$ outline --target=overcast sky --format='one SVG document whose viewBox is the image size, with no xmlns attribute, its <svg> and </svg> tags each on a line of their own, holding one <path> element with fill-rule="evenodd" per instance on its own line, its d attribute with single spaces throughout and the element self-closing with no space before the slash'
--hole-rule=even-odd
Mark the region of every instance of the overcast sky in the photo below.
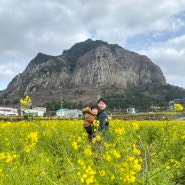
<svg viewBox="0 0 185 185">
<path fill-rule="evenodd" d="M 54 56 L 62 54 L 63 50 L 70 49 L 75 43 L 84 41 L 89 38 L 93 40 L 100 40 L 108 42 L 110 44 L 117 44 L 124 48 L 138 53 L 147 55 L 152 61 L 160 67 L 164 74 L 168 83 L 177 86 L 185 88 L 185 0 L 93 0 L 31 0 L 27 1 L 23 0 L 0 0 L 0 90 L 5 89 L 10 81 L 18 74 L 23 72 L 30 61 L 40 52 Z"/>
</svg>

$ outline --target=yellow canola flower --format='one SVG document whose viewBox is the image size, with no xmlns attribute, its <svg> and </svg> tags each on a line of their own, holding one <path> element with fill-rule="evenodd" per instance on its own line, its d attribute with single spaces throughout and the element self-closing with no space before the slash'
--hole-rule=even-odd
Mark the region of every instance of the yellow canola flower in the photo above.
<svg viewBox="0 0 185 185">
<path fill-rule="evenodd" d="M 182 134 L 181 139 L 185 139 L 185 135 L 183 135 Z"/>
<path fill-rule="evenodd" d="M 168 165 L 165 166 L 166 169 L 170 169 L 170 166 Z"/>
<path fill-rule="evenodd" d="M 116 134 L 121 135 L 125 133 L 125 132 L 124 128 L 116 128 L 115 131 Z"/>
<path fill-rule="evenodd" d="M 141 152 L 139 149 L 135 148 L 134 147 L 133 152 L 134 154 L 138 156 L 142 153 Z"/>
<path fill-rule="evenodd" d="M 134 154 L 138 156 L 142 153 L 141 152 L 139 149 L 137 149 L 135 144 L 133 144 L 133 154 Z"/>
<path fill-rule="evenodd" d="M 93 138 L 92 143 L 95 144 L 96 142 L 95 138 L 94 140 Z"/>
<path fill-rule="evenodd" d="M 25 105 L 31 102 L 31 98 L 28 96 L 26 96 L 25 99 L 23 99 L 21 98 L 19 102 L 23 105 Z"/>
<path fill-rule="evenodd" d="M 99 120 L 94 120 L 93 124 L 95 126 L 93 127 L 98 127 L 100 123 Z"/>
<path fill-rule="evenodd" d="M 14 124 L 13 122 L 7 122 L 5 123 L 0 124 L 0 128 L 4 129 L 5 128 L 10 128 L 15 125 Z"/>
<path fill-rule="evenodd" d="M 87 174 L 91 175 L 95 175 L 96 174 L 96 170 L 95 172 L 91 167 L 92 166 L 88 166 L 85 171 Z"/>
<path fill-rule="evenodd" d="M 6 163 L 11 163 L 13 160 L 13 156 L 8 155 L 6 158 Z"/>
<path fill-rule="evenodd" d="M 31 98 L 28 96 L 26 96 L 25 100 L 30 103 L 31 102 Z"/>
<path fill-rule="evenodd" d="M 80 179 L 81 184 L 82 182 L 83 184 L 85 180 L 82 176 Z"/>
<path fill-rule="evenodd" d="M 77 142 L 82 143 L 83 141 L 82 137 L 78 137 L 77 140 Z"/>
<path fill-rule="evenodd" d="M 79 170 L 77 173 L 78 176 L 81 176 L 81 172 Z"/>
<path fill-rule="evenodd" d="M 106 173 L 105 170 L 100 170 L 102 171 L 99 171 L 100 176 L 105 176 Z"/>
<path fill-rule="evenodd" d="M 12 163 L 14 159 L 18 157 L 18 155 L 17 155 L 13 152 L 14 153 L 10 152 L 12 153 L 7 152 L 7 153 L 2 152 L 1 154 L 0 152 L 0 160 L 5 160 L 6 163 Z"/>
<path fill-rule="evenodd" d="M 77 142 L 73 142 L 72 145 L 72 147 L 76 150 L 78 150 L 79 146 L 78 146 Z"/>
<path fill-rule="evenodd" d="M 128 158 L 129 161 L 134 161 L 134 157 L 131 156 L 129 157 Z"/>
<path fill-rule="evenodd" d="M 112 157 L 110 156 L 108 152 L 107 151 L 103 157 L 106 161 L 111 162 L 112 161 Z"/>
<path fill-rule="evenodd" d="M 124 184 L 129 184 L 134 183 L 136 179 L 135 174 L 137 174 L 133 171 L 125 171 L 123 175 L 124 176 L 120 176 L 120 181 L 124 182 Z"/>
<path fill-rule="evenodd" d="M 134 166 L 133 167 L 135 171 L 140 171 L 141 169 L 141 164 L 139 164 L 137 159 L 135 159 L 134 162 Z"/>
<path fill-rule="evenodd" d="M 38 132 L 32 132 L 28 134 L 26 140 L 30 140 L 32 144 L 33 143 L 37 143 L 38 141 Z"/>
<path fill-rule="evenodd" d="M 0 153 L 0 160 L 7 158 L 6 157 L 4 152 Z"/>
<path fill-rule="evenodd" d="M 115 180 L 115 175 L 113 174 L 112 173 L 111 180 Z"/>
<path fill-rule="evenodd" d="M 26 146 L 25 146 L 24 150 L 26 153 L 30 153 L 31 149 L 33 149 L 38 141 L 38 132 L 31 132 L 27 135 L 26 140 L 28 145 Z"/>
<path fill-rule="evenodd" d="M 26 101 L 21 98 L 20 101 L 21 104 L 24 105 L 26 104 Z"/>
<path fill-rule="evenodd" d="M 118 170 L 120 174 L 124 172 L 126 170 L 122 167 L 121 166 Z M 123 163 L 122 163 L 123 165 L 125 164 Z"/>
<path fill-rule="evenodd" d="M 117 159 L 121 158 L 121 156 L 119 152 L 115 150 L 112 151 L 112 152 L 116 159 L 117 157 Z"/>
<path fill-rule="evenodd" d="M 137 122 L 133 122 L 132 124 L 132 128 L 135 130 L 138 130 L 139 128 L 139 126 Z"/>
<path fill-rule="evenodd" d="M 91 147 L 87 147 L 86 149 L 85 147 L 84 154 L 87 156 L 91 156 L 92 154 L 92 152 Z"/>
<path fill-rule="evenodd" d="M 82 159 L 78 159 L 77 163 L 81 165 L 82 167 L 85 163 Z"/>
<path fill-rule="evenodd" d="M 31 149 L 33 149 L 36 144 L 37 143 L 31 143 L 31 144 L 25 147 L 24 150 L 26 153 L 30 153 Z"/>
<path fill-rule="evenodd" d="M 94 179 L 95 181 L 94 176 L 92 176 L 86 179 L 86 184 L 88 185 L 94 183 Z"/>
<path fill-rule="evenodd" d="M 184 109 L 184 107 L 180 104 L 174 104 L 174 109 L 178 111 L 183 111 Z"/>
<path fill-rule="evenodd" d="M 100 135 L 97 135 L 96 138 L 99 142 L 102 138 Z"/>
<path fill-rule="evenodd" d="M 126 182 L 130 183 L 134 183 L 136 178 L 137 177 L 133 176 L 127 175 L 125 181 Z"/>
<path fill-rule="evenodd" d="M 24 149 L 24 150 L 26 153 L 30 153 L 30 152 L 32 148 L 30 145 L 28 147 L 27 145 Z"/>
<path fill-rule="evenodd" d="M 81 178 L 81 182 L 84 183 L 86 178 L 89 176 L 87 174 L 83 174 Z"/>
<path fill-rule="evenodd" d="M 84 169 L 84 173 L 82 175 L 82 173 L 78 171 L 77 175 L 80 177 L 80 182 L 84 183 L 88 185 L 89 184 L 91 184 L 95 182 L 95 177 L 96 171 L 91 168 L 91 166 L 88 166 L 88 167 Z M 79 164 L 84 163 L 80 160 L 78 160 L 78 163 L 81 163 Z"/>
</svg>

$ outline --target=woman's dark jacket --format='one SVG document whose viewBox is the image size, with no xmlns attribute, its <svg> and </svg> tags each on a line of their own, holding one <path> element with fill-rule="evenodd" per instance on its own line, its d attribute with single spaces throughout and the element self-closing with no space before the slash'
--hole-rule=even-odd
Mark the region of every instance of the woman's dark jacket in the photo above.
<svg viewBox="0 0 185 185">
<path fill-rule="evenodd" d="M 109 128 L 108 116 L 106 110 L 104 110 L 100 111 L 97 115 L 97 118 L 95 119 L 99 120 L 100 124 L 98 130 L 101 131 L 107 131 Z"/>
</svg>

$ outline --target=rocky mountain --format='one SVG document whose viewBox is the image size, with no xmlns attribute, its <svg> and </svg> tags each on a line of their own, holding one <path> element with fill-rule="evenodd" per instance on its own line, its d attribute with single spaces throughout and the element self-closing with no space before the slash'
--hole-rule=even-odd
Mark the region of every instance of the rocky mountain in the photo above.
<svg viewBox="0 0 185 185">
<path fill-rule="evenodd" d="M 30 61 L 24 72 L 15 76 L 6 89 L 0 93 L 0 99 L 6 98 L 12 103 L 27 95 L 30 96 L 35 106 L 42 105 L 47 102 L 55 101 L 82 102 L 93 102 L 97 100 L 98 96 L 114 93 L 114 86 L 122 90 L 127 89 L 130 87 L 135 87 L 150 84 L 166 85 L 166 81 L 161 69 L 146 56 L 129 51 L 115 44 L 111 44 L 98 40 L 94 41 L 89 39 L 81 43 L 77 43 L 69 49 L 63 51 L 62 55 L 56 56 L 50 56 L 45 54 L 39 53 L 37 55 L 34 59 Z"/>
</svg>

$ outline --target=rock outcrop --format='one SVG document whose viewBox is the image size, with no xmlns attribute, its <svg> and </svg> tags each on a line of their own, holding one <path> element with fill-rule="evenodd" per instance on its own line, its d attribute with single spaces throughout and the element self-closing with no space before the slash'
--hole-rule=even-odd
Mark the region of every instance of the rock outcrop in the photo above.
<svg viewBox="0 0 185 185">
<path fill-rule="evenodd" d="M 6 97 L 10 99 L 17 99 L 30 94 L 34 104 L 39 105 L 56 100 L 62 100 L 78 102 L 89 101 L 96 98 L 100 93 L 101 95 L 104 88 L 108 89 L 114 86 L 123 89 L 127 89 L 128 87 L 145 85 L 150 84 L 166 84 L 165 78 L 160 68 L 156 65 L 147 57 L 124 49 L 116 44 L 114 45 L 101 41 L 93 41 L 89 39 L 84 42 L 75 44 L 71 49 L 63 51 L 62 55 L 58 56 L 51 56 L 40 53 L 30 62 L 23 73 L 18 75 L 13 79 L 5 90 L 0 93 L 0 98 Z"/>
</svg>

